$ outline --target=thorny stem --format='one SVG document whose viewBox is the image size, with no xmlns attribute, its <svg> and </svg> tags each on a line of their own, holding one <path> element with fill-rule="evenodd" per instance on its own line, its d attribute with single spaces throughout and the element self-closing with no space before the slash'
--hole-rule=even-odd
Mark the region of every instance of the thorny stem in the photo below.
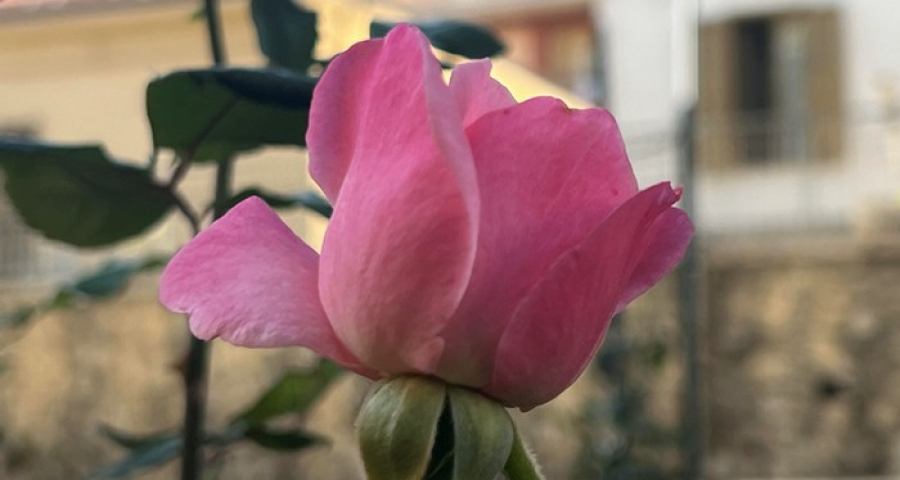
<svg viewBox="0 0 900 480">
<path fill-rule="evenodd" d="M 205 414 L 207 394 L 208 362 L 208 350 L 205 342 L 191 335 L 189 350 L 184 371 L 185 398 L 184 437 L 184 444 L 182 456 L 181 480 L 201 480 L 203 471 L 203 452 L 202 445 L 204 437 Z M 222 66 L 225 62 L 224 48 L 221 38 L 220 20 L 217 0 L 203 0 L 212 59 L 215 66 Z M 214 201 L 216 205 L 224 205 L 230 193 L 232 166 L 232 159 L 223 159 L 218 165 L 217 170 Z M 223 212 L 217 208 L 215 214 L 218 218 Z"/>
</svg>

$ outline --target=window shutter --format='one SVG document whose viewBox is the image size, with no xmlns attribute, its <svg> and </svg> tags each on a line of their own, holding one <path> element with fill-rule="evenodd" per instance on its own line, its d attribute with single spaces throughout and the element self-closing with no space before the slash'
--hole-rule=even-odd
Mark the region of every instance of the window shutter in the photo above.
<svg viewBox="0 0 900 480">
<path fill-rule="evenodd" d="M 838 12 L 834 10 L 823 10 L 811 13 L 809 17 L 811 37 L 809 56 L 809 117 L 811 154 L 814 161 L 831 160 L 841 157 L 843 144 L 843 136 L 841 62 L 841 36 Z"/>
<path fill-rule="evenodd" d="M 735 45 L 736 41 L 734 25 L 730 21 L 701 25 L 699 37 L 699 92 L 696 140 L 698 160 L 702 168 L 716 169 L 733 165 L 736 161 L 735 142 L 735 112 L 736 108 L 735 87 L 736 82 Z"/>
</svg>

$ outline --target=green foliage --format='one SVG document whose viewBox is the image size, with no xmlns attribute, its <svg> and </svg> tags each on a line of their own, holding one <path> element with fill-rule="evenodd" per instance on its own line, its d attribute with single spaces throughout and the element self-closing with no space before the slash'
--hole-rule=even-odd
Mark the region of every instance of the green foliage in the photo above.
<svg viewBox="0 0 900 480">
<path fill-rule="evenodd" d="M 446 52 L 473 59 L 497 56 L 503 53 L 505 48 L 501 41 L 491 32 L 486 28 L 470 23 L 452 20 L 439 20 L 435 21 L 413 23 L 429 38 L 433 46 Z M 384 37 L 397 23 L 374 21 L 370 25 L 370 37 Z"/>
<path fill-rule="evenodd" d="M 304 8 L 291 0 L 250 0 L 252 18 L 254 22 L 261 51 L 268 57 L 271 65 L 286 68 L 305 75 L 314 62 L 313 53 L 318 37 L 316 28 L 317 22 L 317 14 Z"/>
<path fill-rule="evenodd" d="M 153 435 L 139 436 L 120 431 L 108 425 L 102 424 L 98 427 L 100 433 L 120 446 L 128 450 L 133 451 L 145 449 L 174 438 L 172 433 L 162 433 Z"/>
<path fill-rule="evenodd" d="M 226 428 L 220 432 L 207 434 L 203 441 L 204 445 L 215 448 L 225 448 L 238 442 L 250 442 L 268 450 L 285 452 L 300 450 L 327 443 L 322 437 L 297 428 L 291 429 L 277 428 L 267 425 L 269 421 L 287 415 L 302 417 L 343 371 L 339 366 L 322 360 L 316 367 L 308 371 L 296 371 L 287 373 L 246 410 L 236 415 Z M 164 465 L 178 458 L 184 444 L 181 434 L 175 430 L 141 436 L 120 431 L 104 424 L 100 430 L 102 435 L 129 451 L 122 459 L 93 473 L 88 480 L 108 480 L 129 478 L 146 470 Z"/>
<path fill-rule="evenodd" d="M 226 159 L 238 153 L 272 145 L 286 145 L 305 146 L 305 135 L 315 79 L 295 74 L 287 70 L 222 68 L 177 71 L 151 81 L 147 90 L 147 110 L 155 147 L 175 150 L 183 159 L 197 161 Z"/>
<path fill-rule="evenodd" d="M 108 480 L 124 478 L 128 478 L 135 474 L 145 470 L 163 465 L 177 458 L 181 450 L 183 443 L 180 435 L 176 433 L 169 433 L 145 438 L 133 437 L 128 437 L 137 447 L 125 447 L 130 449 L 129 455 L 119 461 L 100 469 L 88 476 L 88 480 Z M 107 426 L 103 433 L 111 438 L 118 438 L 117 443 L 127 435 L 114 431 Z"/>
<path fill-rule="evenodd" d="M 163 217 L 175 204 L 175 198 L 167 188 L 156 183 L 149 171 L 113 161 L 98 145 L 54 145 L 22 141 L 0 140 L 0 165 L 5 173 L 5 189 L 17 212 L 27 225 L 39 231 L 47 237 L 80 247 L 107 246 L 141 234 Z"/>
<path fill-rule="evenodd" d="M 184 444 L 182 436 L 179 432 L 170 432 L 141 436 L 125 433 L 107 426 L 101 426 L 101 433 L 114 442 L 128 450 L 127 454 L 120 460 L 98 470 L 89 476 L 87 480 L 102 480 L 125 479 L 154 468 L 160 467 L 178 458 Z M 232 426 L 219 434 L 208 435 L 203 441 L 204 445 L 217 448 L 224 448 L 239 442 L 248 441 L 269 450 L 286 452 L 299 450 L 326 443 L 321 437 L 301 430 L 272 429 L 262 426 L 244 429 L 236 426 Z"/>
<path fill-rule="evenodd" d="M 255 427 L 247 430 L 244 435 L 249 440 L 266 449 L 278 451 L 294 451 L 326 443 L 322 437 L 299 430 L 270 429 L 265 427 Z"/>
<path fill-rule="evenodd" d="M 129 260 L 111 260 L 94 270 L 63 285 L 45 300 L 35 305 L 20 308 L 12 312 L 0 313 L 0 329 L 7 329 L 21 327 L 37 316 L 56 309 L 60 309 L 106 299 L 123 292 L 133 277 L 140 273 L 162 267 L 167 262 L 168 256 L 150 256 L 144 258 Z"/>
<path fill-rule="evenodd" d="M 315 369 L 307 372 L 296 371 L 287 373 L 249 408 L 235 417 L 232 424 L 244 424 L 251 427 L 259 426 L 272 419 L 290 413 L 300 414 L 305 413 L 314 402 L 343 371 L 338 365 L 322 360 Z"/>
<path fill-rule="evenodd" d="M 313 192 L 304 192 L 297 194 L 287 195 L 268 192 L 258 187 L 251 187 L 243 190 L 232 197 L 225 206 L 224 210 L 228 210 L 249 197 L 255 196 L 259 197 L 274 209 L 303 208 L 313 211 L 325 218 L 330 218 L 333 211 L 332 207 L 325 198 L 318 194 Z"/>
<path fill-rule="evenodd" d="M 168 257 L 152 256 L 147 258 L 132 260 L 112 260 L 106 263 L 93 273 L 77 280 L 68 287 L 64 287 L 66 291 L 96 300 L 107 298 L 122 292 L 132 277 L 140 272 L 160 268 L 165 265 Z"/>
</svg>

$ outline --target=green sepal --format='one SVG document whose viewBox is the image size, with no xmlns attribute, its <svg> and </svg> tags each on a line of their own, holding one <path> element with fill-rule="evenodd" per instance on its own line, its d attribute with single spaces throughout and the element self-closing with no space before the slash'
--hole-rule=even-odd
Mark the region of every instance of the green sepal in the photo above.
<svg viewBox="0 0 900 480">
<path fill-rule="evenodd" d="M 504 467 L 504 472 L 508 480 L 545 480 L 544 476 L 541 474 L 540 469 L 532 454 L 524 443 L 517 429 L 516 428 L 511 451 Z"/>
<path fill-rule="evenodd" d="M 388 380 L 375 392 L 362 409 L 358 423 L 361 452 L 368 480 L 421 480 L 426 473 L 436 437 L 438 421 L 445 406 L 446 386 L 442 383 L 420 376 L 400 376 Z"/>
<path fill-rule="evenodd" d="M 494 480 L 503 469 L 512 449 L 515 433 L 513 423 L 506 410 L 501 404 L 471 390 L 451 386 L 448 390 L 448 399 L 453 421 L 454 443 L 453 480 Z"/>
</svg>

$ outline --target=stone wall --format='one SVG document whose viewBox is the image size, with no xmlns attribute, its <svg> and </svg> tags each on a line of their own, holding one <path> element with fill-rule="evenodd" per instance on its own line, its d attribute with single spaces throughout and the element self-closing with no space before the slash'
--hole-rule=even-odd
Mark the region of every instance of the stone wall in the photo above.
<svg viewBox="0 0 900 480">
<path fill-rule="evenodd" d="M 900 239 L 879 231 L 852 234 L 828 232 L 800 237 L 701 238 L 700 308 L 702 429 L 704 434 L 703 476 L 712 479 L 890 476 L 900 474 Z M 658 427 L 676 433 L 681 416 L 684 359 L 677 319 L 677 289 L 672 276 L 627 308 L 622 321 L 627 336 L 638 343 L 658 342 L 666 347 L 665 362 L 659 367 L 639 369 L 638 383 L 648 396 L 645 403 L 649 419 Z M 679 464 L 671 446 L 658 447 L 654 460 L 669 471 L 677 472 Z M 600 384 L 597 400 L 610 393 Z"/>
<path fill-rule="evenodd" d="M 900 400 L 900 288 L 900 243 L 877 246 L 867 238 L 804 239 L 793 241 L 762 239 L 733 248 L 710 248 L 707 257 L 707 317 L 705 323 L 705 390 L 708 442 L 706 471 L 711 478 L 773 478 L 884 475 L 897 473 Z"/>
<path fill-rule="evenodd" d="M 706 477 L 713 479 L 887 475 L 900 473 L 900 242 L 842 236 L 795 239 L 704 240 L 703 247 L 701 320 Z M 174 369 L 185 349 L 184 321 L 163 311 L 155 301 L 155 276 L 145 276 L 128 293 L 115 301 L 46 316 L 16 339 L 2 333 L 0 351 L 0 479 L 79 478 L 122 453 L 96 432 L 101 422 L 128 431 L 148 433 L 179 425 L 181 412 L 180 377 Z M 332 443 L 294 456 L 266 452 L 252 446 L 237 448 L 225 459 L 222 480 L 253 478 L 304 478 L 352 480 L 361 476 L 353 436 L 353 419 L 367 382 L 347 376 L 334 387 L 309 416 L 308 428 L 332 439 Z M 663 428 L 675 432 L 679 422 L 682 355 L 676 317 L 674 278 L 669 278 L 626 310 L 622 329 L 632 339 L 666 344 L 665 360 L 658 367 L 638 369 L 640 386 L 647 392 L 647 414 Z M 610 393 L 596 372 L 591 372 L 559 399 L 517 419 L 546 466 L 549 479 L 580 479 L 575 465 L 584 433 L 586 408 Z M 222 426 L 230 415 L 247 405 L 286 370 L 309 364 L 311 357 L 305 350 L 245 350 L 215 342 L 212 359 L 210 426 Z M 676 448 L 658 452 L 657 460 L 677 469 Z M 156 479 L 175 478 L 172 468 L 141 478 Z"/>
</svg>

